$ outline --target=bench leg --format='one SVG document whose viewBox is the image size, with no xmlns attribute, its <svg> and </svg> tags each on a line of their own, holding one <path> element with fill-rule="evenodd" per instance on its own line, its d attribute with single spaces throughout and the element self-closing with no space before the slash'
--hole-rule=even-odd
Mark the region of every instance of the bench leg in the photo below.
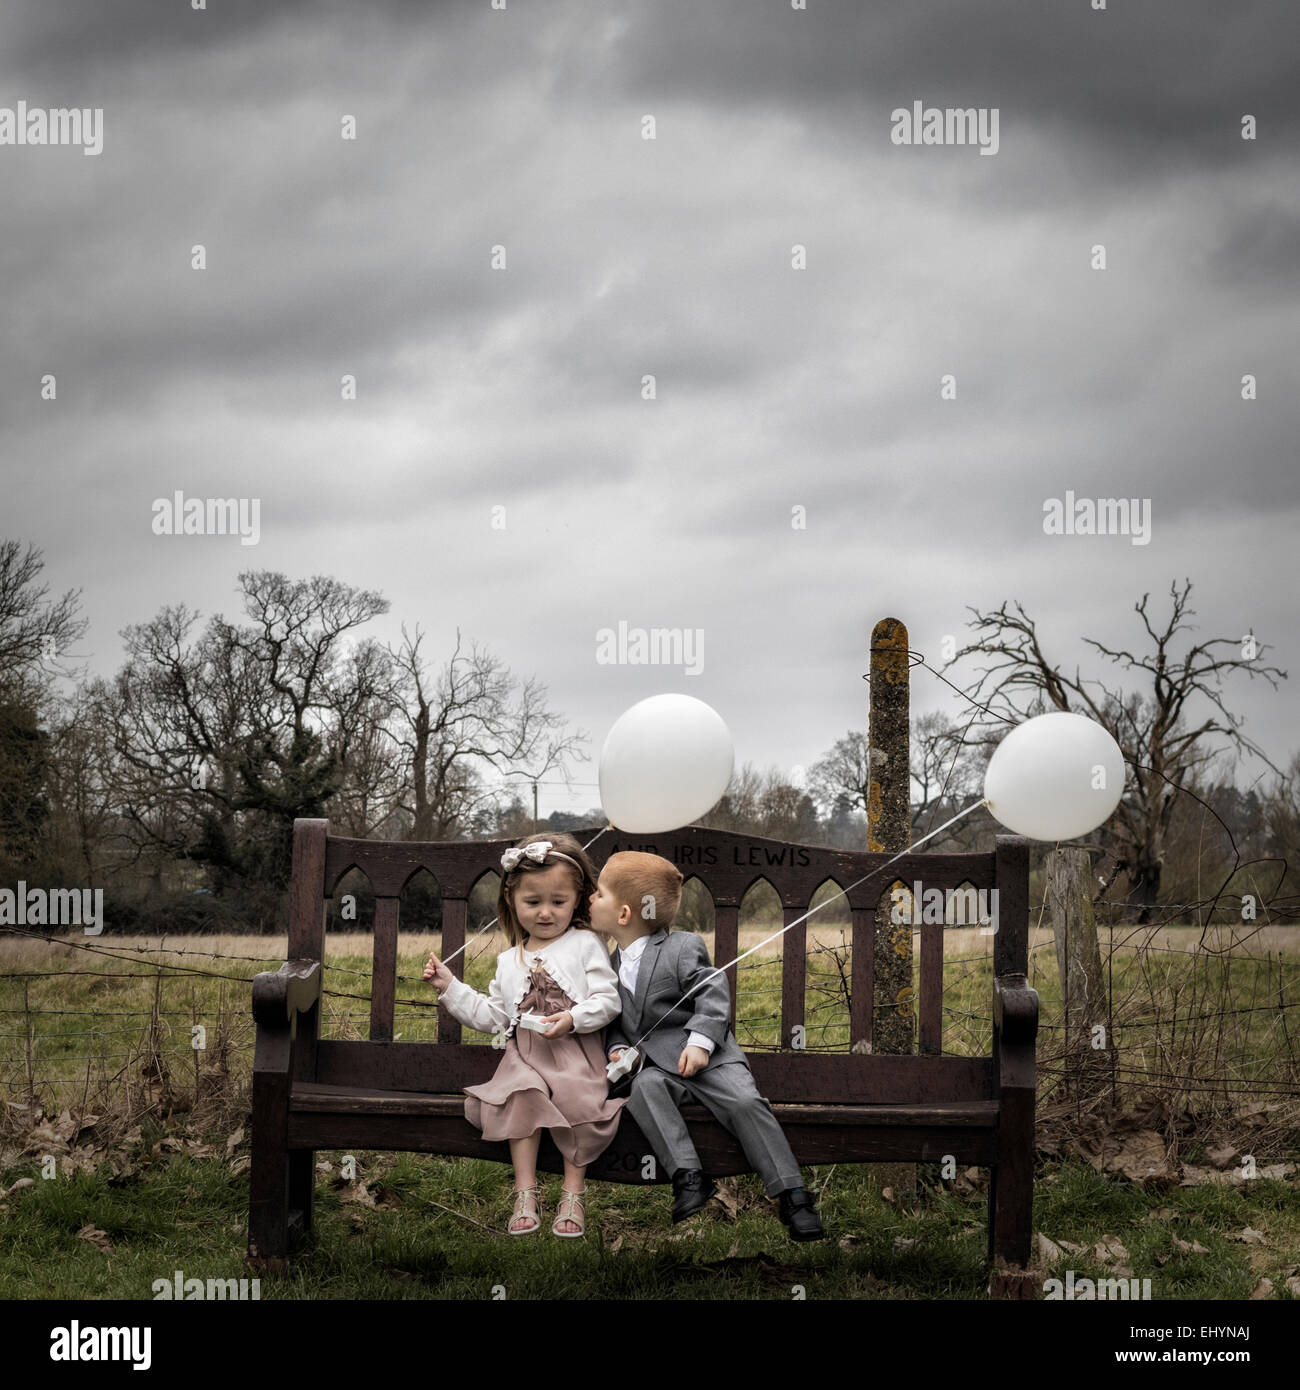
<svg viewBox="0 0 1300 1390">
<path fill-rule="evenodd" d="M 282 1260 L 288 1255 L 288 1166 L 286 1153 L 263 1146 L 254 1148 L 251 1161 L 248 1256 L 252 1259 Z"/>
<path fill-rule="evenodd" d="M 288 1153 L 288 1209 L 289 1217 L 296 1239 L 305 1242 L 311 1239 L 313 1231 L 315 1150 L 293 1150 Z"/>
<path fill-rule="evenodd" d="M 287 1146 L 288 1078 L 283 1073 L 254 1074 L 248 1254 L 249 1260 L 283 1262 L 288 1253 L 289 1155 Z"/>
<path fill-rule="evenodd" d="M 991 1265 L 999 1257 L 1008 1264 L 1023 1267 L 1029 1264 L 1032 1242 L 1034 1095 L 1032 1091 L 1004 1091 L 1002 1097 L 1002 1127 L 1001 1162 L 991 1167 L 989 1192 L 988 1257 Z"/>
</svg>

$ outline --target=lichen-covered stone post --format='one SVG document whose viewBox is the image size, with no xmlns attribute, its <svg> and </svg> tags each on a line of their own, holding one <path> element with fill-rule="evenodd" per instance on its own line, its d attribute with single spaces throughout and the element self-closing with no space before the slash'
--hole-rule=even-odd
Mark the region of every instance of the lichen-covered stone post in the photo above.
<svg viewBox="0 0 1300 1390">
<path fill-rule="evenodd" d="M 869 773 L 867 816 L 868 851 L 894 854 L 911 846 L 910 799 L 910 689 L 907 627 L 899 620 L 886 617 L 873 627 L 870 649 L 870 689 L 868 723 Z M 874 942 L 873 1052 L 877 1054 L 911 1054 L 914 1050 L 912 926 L 891 924 L 889 883 L 881 883 L 882 900 L 876 911 Z M 914 1163 L 873 1165 L 878 1182 L 900 1194 L 915 1195 L 916 1168 Z"/>
</svg>

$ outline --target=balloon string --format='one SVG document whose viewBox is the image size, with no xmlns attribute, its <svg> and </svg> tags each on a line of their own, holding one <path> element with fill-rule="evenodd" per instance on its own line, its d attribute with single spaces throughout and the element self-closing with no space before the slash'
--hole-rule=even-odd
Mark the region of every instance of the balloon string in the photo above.
<svg viewBox="0 0 1300 1390">
<path fill-rule="evenodd" d="M 710 980 L 730 968 L 812 916 L 899 860 L 915 852 L 918 847 L 973 811 L 991 804 L 986 798 L 972 804 L 875 869 L 829 897 L 823 902 L 724 965 L 716 967 L 661 1016 L 658 1022 L 640 1036 L 631 1046 L 639 1049 L 641 1043 L 666 1020 L 668 1016 Z"/>
<path fill-rule="evenodd" d="M 467 948 L 467 946 L 492 927 L 498 923 L 499 918 L 494 917 L 469 938 L 450 956 L 444 958 L 442 962 L 444 965 L 453 960 Z M 585 852 L 592 844 L 609 830 L 614 828 L 611 822 L 605 826 L 582 847 Z"/>
</svg>

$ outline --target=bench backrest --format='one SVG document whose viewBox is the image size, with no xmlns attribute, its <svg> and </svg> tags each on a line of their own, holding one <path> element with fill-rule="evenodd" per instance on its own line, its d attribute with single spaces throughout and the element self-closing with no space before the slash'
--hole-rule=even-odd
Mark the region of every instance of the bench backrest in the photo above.
<svg viewBox="0 0 1300 1390">
<path fill-rule="evenodd" d="M 920 938 L 920 996 L 917 1002 L 918 1053 L 931 1061 L 928 1072 L 916 1073 L 917 1057 L 871 1057 L 871 1073 L 861 1070 L 862 1054 L 871 1052 L 873 983 L 877 910 L 892 905 L 891 890 L 896 883 L 954 895 L 966 888 L 997 892 L 997 931 L 991 935 L 995 975 L 1027 974 L 1028 924 L 1028 841 L 999 835 L 995 852 L 967 854 L 912 853 L 889 865 L 891 854 L 841 851 L 689 826 L 661 835 L 631 835 L 610 828 L 587 851 L 598 872 L 610 853 L 631 849 L 661 854 L 710 891 L 715 909 L 714 962 L 723 963 L 739 955 L 738 919 L 741 900 L 753 884 L 764 879 L 777 891 L 786 925 L 808 912 L 817 889 L 829 879 L 846 890 L 852 933 L 848 1055 L 799 1055 L 797 1051 L 749 1055 L 756 1076 L 771 1098 L 818 1100 L 876 1099 L 905 1075 L 936 1099 L 990 1089 L 987 1058 L 937 1058 L 942 1046 L 943 921 L 925 921 L 918 901 L 915 911 Z M 331 836 L 325 819 L 295 821 L 289 958 L 323 961 L 325 901 L 353 868 L 366 875 L 375 895 L 370 1043 L 392 1043 L 400 895 L 412 876 L 426 869 L 438 884 L 442 900 L 442 955 L 450 955 L 464 944 L 469 894 L 485 872 L 499 872 L 500 855 L 515 841 L 393 842 Z M 807 928 L 825 917 L 817 914 L 781 937 L 780 1037 L 782 1049 L 795 1049 L 804 1024 Z M 499 1055 L 490 1047 L 460 1047 L 461 1026 L 442 1011 L 437 1044 L 471 1056 L 441 1054 L 457 1086 L 488 1077 Z M 364 1084 L 378 1073 L 374 1055 L 357 1052 L 367 1044 L 319 1043 L 321 1061 L 339 1064 L 333 1078 Z M 734 1021 L 738 967 L 728 969 Z M 586 844 L 600 827 L 569 832 Z M 463 976 L 463 954 L 452 967 Z"/>
</svg>

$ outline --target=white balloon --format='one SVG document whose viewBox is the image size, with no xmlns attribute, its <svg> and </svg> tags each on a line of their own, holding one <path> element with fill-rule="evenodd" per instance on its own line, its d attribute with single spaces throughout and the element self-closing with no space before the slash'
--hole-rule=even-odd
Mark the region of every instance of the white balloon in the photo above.
<svg viewBox="0 0 1300 1390">
<path fill-rule="evenodd" d="M 609 821 L 624 832 L 657 833 L 687 825 L 712 808 L 724 793 L 732 775 L 735 748 L 727 725 L 712 707 L 697 698 L 681 694 L 663 694 L 642 700 L 625 711 L 610 729 L 599 756 L 599 781 L 602 808 Z"/>
<path fill-rule="evenodd" d="M 992 815 L 1010 831 L 1039 840 L 1053 842 L 1081 837 L 1104 823 L 1115 810 L 1123 793 L 1125 770 L 1121 750 L 1112 735 L 1097 722 L 1077 713 L 1056 712 L 1033 717 L 1011 731 L 996 748 L 986 771 L 984 790 Z"/>
</svg>

